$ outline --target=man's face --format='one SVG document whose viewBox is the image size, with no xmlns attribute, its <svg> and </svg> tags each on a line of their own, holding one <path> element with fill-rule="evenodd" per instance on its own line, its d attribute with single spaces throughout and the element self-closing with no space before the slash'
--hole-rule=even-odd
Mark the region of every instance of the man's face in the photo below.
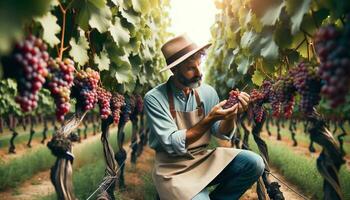
<svg viewBox="0 0 350 200">
<path fill-rule="evenodd" d="M 202 74 L 201 72 L 200 65 L 204 57 L 204 53 L 202 52 L 198 52 L 181 63 L 173 70 L 174 76 L 180 83 L 186 87 L 192 88 L 196 88 L 200 86 L 202 78 Z"/>
</svg>

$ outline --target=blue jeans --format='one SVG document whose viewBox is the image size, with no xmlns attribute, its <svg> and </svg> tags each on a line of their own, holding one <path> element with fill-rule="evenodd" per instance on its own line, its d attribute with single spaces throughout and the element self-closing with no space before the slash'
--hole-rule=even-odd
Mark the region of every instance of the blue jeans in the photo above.
<svg viewBox="0 0 350 200">
<path fill-rule="evenodd" d="M 207 190 L 205 189 L 194 197 L 192 200 L 209 200 L 207 199 L 216 200 L 235 200 L 240 198 L 244 193 L 248 189 L 257 181 L 262 174 L 265 168 L 265 165 L 262 158 L 257 154 L 251 151 L 244 150 L 238 154 L 224 169 L 208 186 L 217 185 L 215 189 L 209 194 Z"/>
</svg>

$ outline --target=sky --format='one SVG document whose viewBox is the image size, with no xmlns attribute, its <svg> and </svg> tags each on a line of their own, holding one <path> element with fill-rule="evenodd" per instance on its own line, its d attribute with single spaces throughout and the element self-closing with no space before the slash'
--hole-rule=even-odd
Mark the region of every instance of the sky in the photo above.
<svg viewBox="0 0 350 200">
<path fill-rule="evenodd" d="M 199 45 L 209 42 L 211 37 L 210 32 L 210 27 L 214 24 L 215 16 L 217 10 L 215 7 L 214 0 L 170 0 L 171 4 L 170 16 L 172 20 L 172 24 L 169 31 L 177 35 L 187 33 L 193 41 L 194 41 Z"/>
</svg>

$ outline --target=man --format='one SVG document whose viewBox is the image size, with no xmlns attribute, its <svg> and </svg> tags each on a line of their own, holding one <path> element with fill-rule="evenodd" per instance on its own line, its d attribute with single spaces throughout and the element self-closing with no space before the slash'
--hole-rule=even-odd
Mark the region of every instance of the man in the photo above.
<svg viewBox="0 0 350 200">
<path fill-rule="evenodd" d="M 155 165 L 152 176 L 161 200 L 171 200 L 210 199 L 230 200 L 239 198 L 263 173 L 264 165 L 262 158 L 258 155 L 250 151 L 219 147 L 212 150 L 207 149 L 211 135 L 228 140 L 232 138 L 235 121 L 238 114 L 246 110 L 250 96 L 242 91 L 239 97 L 239 103 L 228 109 L 222 108 L 226 100 L 220 102 L 216 90 L 206 84 L 201 84 L 202 75 L 200 67 L 204 51 L 209 45 L 198 46 L 185 35 L 181 35 L 163 44 L 162 51 L 166 59 L 167 65 L 162 71 L 170 69 L 173 74 L 168 81 L 151 90 L 146 94 L 144 99 L 148 125 L 150 129 L 149 144 L 156 152 L 155 159 Z M 206 187 L 217 185 L 214 191 L 209 196 Z"/>
</svg>

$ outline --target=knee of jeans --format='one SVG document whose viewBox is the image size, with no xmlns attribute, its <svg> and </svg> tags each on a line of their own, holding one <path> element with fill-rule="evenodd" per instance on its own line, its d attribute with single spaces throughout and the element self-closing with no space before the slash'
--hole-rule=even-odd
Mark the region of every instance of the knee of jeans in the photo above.
<svg viewBox="0 0 350 200">
<path fill-rule="evenodd" d="M 248 167 L 251 175 L 258 177 L 259 177 L 263 174 L 265 167 L 265 166 L 264 162 L 261 156 L 253 152 L 249 152 L 249 162 L 246 164 L 250 165 Z"/>
</svg>

